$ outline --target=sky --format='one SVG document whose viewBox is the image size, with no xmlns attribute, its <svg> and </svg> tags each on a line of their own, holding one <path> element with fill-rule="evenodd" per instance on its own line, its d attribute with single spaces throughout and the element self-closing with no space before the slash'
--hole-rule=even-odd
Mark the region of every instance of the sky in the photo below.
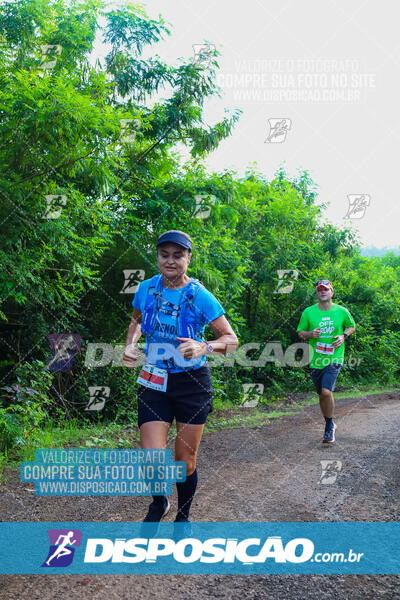
<svg viewBox="0 0 400 600">
<path fill-rule="evenodd" d="M 339 226 L 347 224 L 359 233 L 362 246 L 399 247 L 400 202 L 397 181 L 400 136 L 398 103 L 400 60 L 400 41 L 398 35 L 400 7 L 396 2 L 381 3 L 370 0 L 355 0 L 345 3 L 335 0 L 287 0 L 249 0 L 235 4 L 230 0 L 149 0 L 140 3 L 150 18 L 161 16 L 168 22 L 171 33 L 164 41 L 150 48 L 146 55 L 156 54 L 175 65 L 179 57 L 193 58 L 196 45 L 208 43 L 221 52 L 217 82 L 223 90 L 223 97 L 211 99 L 205 105 L 205 121 L 211 125 L 224 118 L 224 109 L 240 108 L 243 112 L 232 134 L 205 161 L 209 169 L 216 172 L 231 167 L 243 175 L 247 167 L 256 162 L 258 170 L 271 179 L 281 165 L 293 177 L 305 168 L 318 186 L 318 200 L 328 205 L 324 219 Z M 105 52 L 98 44 L 95 49 L 99 57 Z M 109 2 L 110 7 L 122 4 L 118 1 Z"/>
</svg>

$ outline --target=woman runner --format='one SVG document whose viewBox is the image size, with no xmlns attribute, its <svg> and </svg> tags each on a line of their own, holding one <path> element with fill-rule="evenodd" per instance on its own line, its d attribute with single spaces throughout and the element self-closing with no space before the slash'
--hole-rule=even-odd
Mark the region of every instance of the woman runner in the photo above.
<svg viewBox="0 0 400 600">
<path fill-rule="evenodd" d="M 180 230 L 171 230 L 162 234 L 157 240 L 157 257 L 160 274 L 141 282 L 132 301 L 133 314 L 127 337 L 123 360 L 124 365 L 133 369 L 144 355 L 136 346 L 141 334 L 145 334 L 144 354 L 146 361 L 139 377 L 138 400 L 138 425 L 140 429 L 140 442 L 143 449 L 166 449 L 168 431 L 175 417 L 176 421 L 175 460 L 186 462 L 186 481 L 177 483 L 178 507 L 175 523 L 184 523 L 185 532 L 190 534 L 189 512 L 198 481 L 196 465 L 197 454 L 207 416 L 212 409 L 213 389 L 209 366 L 206 357 L 210 352 L 223 355 L 238 348 L 238 340 L 224 315 L 224 309 L 215 297 L 198 280 L 190 278 L 186 273 L 192 256 L 192 241 L 189 235 Z M 154 497 L 143 522 L 158 522 L 169 512 L 170 504 L 167 496 L 159 495 Z M 206 323 L 210 325 L 216 340 L 205 341 L 203 336 Z"/>
</svg>

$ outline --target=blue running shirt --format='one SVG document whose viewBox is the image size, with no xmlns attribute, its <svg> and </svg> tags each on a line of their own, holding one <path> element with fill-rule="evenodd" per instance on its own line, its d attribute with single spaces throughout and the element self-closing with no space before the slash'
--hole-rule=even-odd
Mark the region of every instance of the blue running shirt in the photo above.
<svg viewBox="0 0 400 600">
<path fill-rule="evenodd" d="M 170 289 L 162 286 L 162 299 L 161 308 L 156 319 L 156 324 L 153 334 L 145 337 L 144 353 L 148 362 L 171 373 L 181 372 L 190 369 L 200 368 L 207 360 L 205 355 L 194 359 L 184 359 L 177 347 L 184 342 L 177 339 L 177 318 L 176 309 L 184 286 L 177 289 Z M 205 325 L 226 313 L 222 306 L 212 293 L 204 288 L 200 288 L 195 299 L 195 308 L 197 312 L 198 329 L 204 336 Z M 150 285 L 150 279 L 140 282 L 131 305 L 143 314 L 148 290 Z M 200 342 L 204 339 L 195 338 Z"/>
</svg>

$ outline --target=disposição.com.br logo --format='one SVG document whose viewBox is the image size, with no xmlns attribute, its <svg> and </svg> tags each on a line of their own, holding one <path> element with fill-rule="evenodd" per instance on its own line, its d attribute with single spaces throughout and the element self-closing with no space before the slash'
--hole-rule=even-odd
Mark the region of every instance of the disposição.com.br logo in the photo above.
<svg viewBox="0 0 400 600">
<path fill-rule="evenodd" d="M 75 551 L 75 547 L 79 547 L 81 545 L 82 537 L 82 532 L 77 529 L 48 529 L 47 533 L 49 537 L 50 546 L 47 557 L 41 567 L 67 567 L 72 563 Z"/>
</svg>

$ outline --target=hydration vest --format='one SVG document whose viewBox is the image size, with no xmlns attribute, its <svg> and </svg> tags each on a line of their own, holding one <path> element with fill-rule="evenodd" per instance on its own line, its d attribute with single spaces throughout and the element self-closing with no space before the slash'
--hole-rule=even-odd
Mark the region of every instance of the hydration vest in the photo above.
<svg viewBox="0 0 400 600">
<path fill-rule="evenodd" d="M 177 337 L 185 337 L 193 339 L 199 338 L 202 339 L 202 335 L 198 328 L 201 325 L 198 319 L 194 303 L 196 297 L 200 289 L 204 287 L 202 283 L 197 279 L 192 279 L 183 289 L 180 296 L 178 304 L 179 308 L 177 318 Z M 156 317 L 161 305 L 162 277 L 160 273 L 151 278 L 144 309 L 142 316 L 141 330 L 147 337 L 153 334 L 156 324 Z"/>
</svg>

